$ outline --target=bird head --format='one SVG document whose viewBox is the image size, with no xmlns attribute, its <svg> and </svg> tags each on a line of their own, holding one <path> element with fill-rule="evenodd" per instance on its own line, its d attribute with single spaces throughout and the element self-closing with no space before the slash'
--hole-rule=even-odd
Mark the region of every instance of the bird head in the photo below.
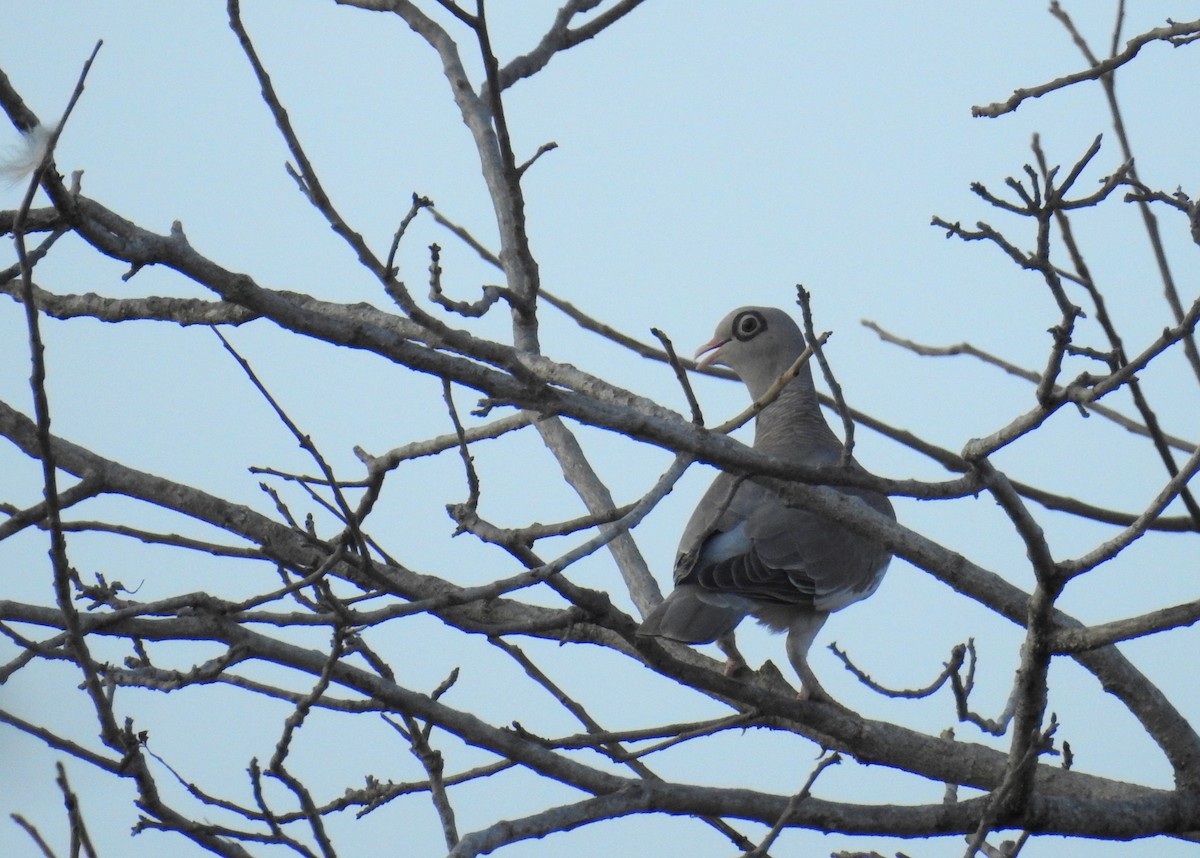
<svg viewBox="0 0 1200 858">
<path fill-rule="evenodd" d="M 750 306 L 732 311 L 718 324 L 713 339 L 701 346 L 695 356 L 699 368 L 715 365 L 722 365 L 732 369 L 756 397 L 766 391 L 774 381 L 788 369 L 805 348 L 803 334 L 789 314 L 777 308 Z"/>
</svg>

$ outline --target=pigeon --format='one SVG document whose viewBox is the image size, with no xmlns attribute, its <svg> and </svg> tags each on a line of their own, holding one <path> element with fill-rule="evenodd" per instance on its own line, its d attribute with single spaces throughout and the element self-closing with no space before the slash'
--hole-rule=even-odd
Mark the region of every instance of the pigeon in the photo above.
<svg viewBox="0 0 1200 858">
<path fill-rule="evenodd" d="M 830 613 L 870 596 L 880 584 L 892 554 L 823 515 L 786 505 L 775 492 L 749 479 L 723 472 L 719 474 L 698 504 L 682 534 L 674 569 L 675 590 L 645 617 L 637 633 L 693 644 L 708 643 L 729 634 L 748 613 L 772 631 L 787 631 L 786 651 L 802 683 L 800 698 L 831 701 L 807 663 L 808 649 Z M 757 402 L 794 363 L 806 347 L 802 331 L 784 310 L 765 307 L 744 307 L 731 312 L 718 324 L 714 338 L 696 352 L 699 367 L 720 364 L 733 370 Z M 808 363 L 757 416 L 753 449 L 780 460 L 815 467 L 838 467 L 844 447 L 823 418 Z M 840 486 L 830 488 L 894 520 L 894 512 L 886 494 L 856 487 Z M 852 458 L 845 466 L 857 473 L 865 472 Z"/>
</svg>

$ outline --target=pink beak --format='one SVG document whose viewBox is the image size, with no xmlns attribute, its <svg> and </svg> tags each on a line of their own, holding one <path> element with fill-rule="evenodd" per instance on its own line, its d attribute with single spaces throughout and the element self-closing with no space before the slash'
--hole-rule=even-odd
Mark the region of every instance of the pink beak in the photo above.
<svg viewBox="0 0 1200 858">
<path fill-rule="evenodd" d="M 706 368 L 720 361 L 720 348 L 729 342 L 728 338 L 717 337 L 701 346 L 695 353 L 694 357 L 698 369 Z"/>
</svg>

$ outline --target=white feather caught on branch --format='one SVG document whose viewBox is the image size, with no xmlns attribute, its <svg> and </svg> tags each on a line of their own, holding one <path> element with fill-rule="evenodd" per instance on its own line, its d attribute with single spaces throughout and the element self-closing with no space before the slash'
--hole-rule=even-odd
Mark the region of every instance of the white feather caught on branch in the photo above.
<svg viewBox="0 0 1200 858">
<path fill-rule="evenodd" d="M 10 187 L 31 176 L 45 158 L 51 138 L 52 130 L 40 124 L 22 133 L 21 140 L 7 149 L 0 158 L 0 179 Z"/>
</svg>

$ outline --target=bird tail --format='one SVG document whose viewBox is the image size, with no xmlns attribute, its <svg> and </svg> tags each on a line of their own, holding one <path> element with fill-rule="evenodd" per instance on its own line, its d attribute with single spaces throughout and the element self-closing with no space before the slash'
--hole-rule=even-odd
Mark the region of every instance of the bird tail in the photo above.
<svg viewBox="0 0 1200 858">
<path fill-rule="evenodd" d="M 667 598 L 648 614 L 637 630 L 638 635 L 662 637 L 686 643 L 708 643 L 733 630 L 745 615 L 745 611 L 738 608 L 714 604 L 704 599 L 698 587 L 690 585 L 683 585 L 676 588 Z"/>
</svg>

